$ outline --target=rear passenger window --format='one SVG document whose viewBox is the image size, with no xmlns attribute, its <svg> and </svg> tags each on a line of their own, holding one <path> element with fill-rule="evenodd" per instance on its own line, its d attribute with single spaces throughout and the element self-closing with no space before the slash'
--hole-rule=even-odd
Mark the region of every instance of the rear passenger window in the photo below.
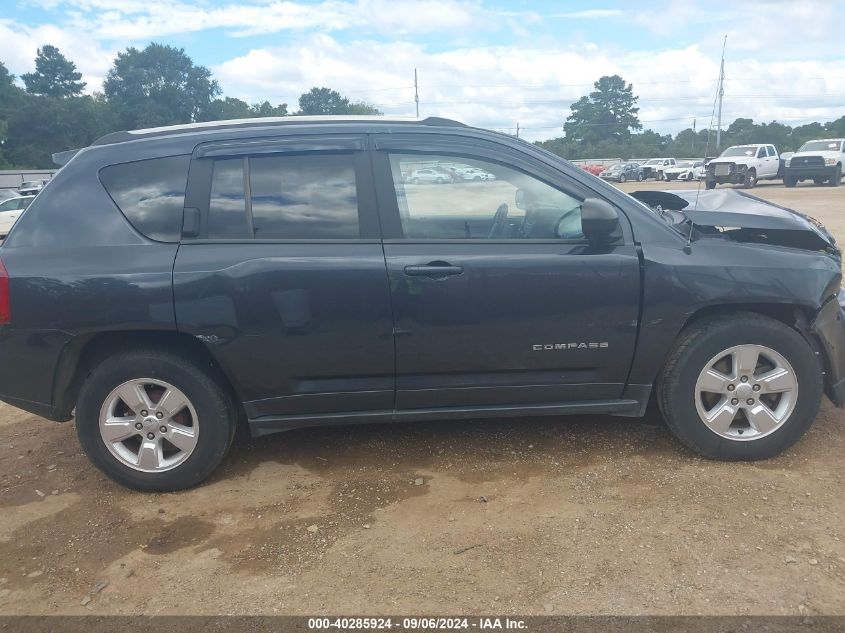
<svg viewBox="0 0 845 633">
<path fill-rule="evenodd" d="M 184 202 L 190 156 L 175 156 L 138 161 L 109 166 L 102 169 L 99 174 L 101 182 L 115 203 L 138 231 L 151 239 L 168 242 L 180 241 Z"/>
<path fill-rule="evenodd" d="M 353 159 L 351 155 L 312 155 L 300 156 L 287 155 L 249 158 L 252 219 L 255 239 L 330 239 L 359 238 L 357 191 Z"/>
<path fill-rule="evenodd" d="M 360 237 L 356 179 L 352 155 L 267 155 L 215 160 L 209 204 L 208 237 L 212 239 L 354 239 Z M 245 187 L 243 170 L 247 170 L 249 187 Z"/>
</svg>

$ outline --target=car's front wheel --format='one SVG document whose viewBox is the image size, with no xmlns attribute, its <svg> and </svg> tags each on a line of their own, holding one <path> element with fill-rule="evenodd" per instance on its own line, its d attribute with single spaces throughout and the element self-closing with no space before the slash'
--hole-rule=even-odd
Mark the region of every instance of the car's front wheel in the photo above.
<svg viewBox="0 0 845 633">
<path fill-rule="evenodd" d="M 658 403 L 670 429 L 687 446 L 705 457 L 728 460 L 752 460 L 768 458 L 778 454 L 796 442 L 810 427 L 819 409 L 822 392 L 822 369 L 815 354 L 807 342 L 798 332 L 778 321 L 756 314 L 742 313 L 727 317 L 706 319 L 687 328 L 681 335 L 665 367 L 658 385 Z"/>
<path fill-rule="evenodd" d="M 834 173 L 830 176 L 829 181 L 829 186 L 836 187 L 840 186 L 842 179 L 842 165 L 837 165 L 834 170 Z"/>
<path fill-rule="evenodd" d="M 99 364 L 84 381 L 76 406 L 76 428 L 81 443 L 90 460 L 107 475 L 122 485 L 144 491 L 173 491 L 194 486 L 210 475 L 223 459 L 234 436 L 235 410 L 227 391 L 206 371 L 196 364 L 180 356 L 156 350 L 134 350 L 112 355 Z"/>
</svg>

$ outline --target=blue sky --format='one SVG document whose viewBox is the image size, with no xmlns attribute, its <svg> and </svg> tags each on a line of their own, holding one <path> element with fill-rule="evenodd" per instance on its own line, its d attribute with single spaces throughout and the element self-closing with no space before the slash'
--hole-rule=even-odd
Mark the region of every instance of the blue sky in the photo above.
<svg viewBox="0 0 845 633">
<path fill-rule="evenodd" d="M 293 111 L 298 95 L 313 85 L 328 85 L 353 98 L 370 101 L 388 114 L 413 115 L 413 68 L 419 68 L 421 115 L 449 116 L 489 128 L 508 129 L 518 124 L 531 139 L 558 135 L 570 103 L 587 92 L 599 75 L 617 73 L 635 85 L 644 126 L 671 133 L 697 122 L 699 129 L 710 124 L 722 39 L 728 34 L 726 77 L 725 121 L 740 116 L 794 123 L 845 116 L 845 2 L 758 0 L 721 4 L 687 0 L 535 2 L 513 0 L 0 0 L 0 58 L 15 75 L 31 70 L 37 46 L 54 43 L 79 66 L 92 92 L 98 89 L 117 51 L 155 41 L 183 47 L 196 62 L 210 67 L 226 94 L 251 101 L 287 102 Z"/>
</svg>

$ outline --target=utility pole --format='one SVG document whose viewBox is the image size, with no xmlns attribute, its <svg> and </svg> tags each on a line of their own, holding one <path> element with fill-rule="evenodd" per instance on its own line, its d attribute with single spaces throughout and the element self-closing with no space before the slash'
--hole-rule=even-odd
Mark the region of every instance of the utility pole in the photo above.
<svg viewBox="0 0 845 633">
<path fill-rule="evenodd" d="M 727 36 L 725 34 L 723 46 L 720 69 L 719 85 L 718 106 L 717 128 L 716 135 L 716 150 L 718 151 L 720 147 L 722 110 L 722 105 L 724 93 L 724 60 Z"/>
<path fill-rule="evenodd" d="M 517 120 L 516 125 L 516 138 L 519 138 L 519 134 L 520 130 L 519 126 L 519 122 Z"/>
<path fill-rule="evenodd" d="M 416 118 L 419 118 L 419 102 L 418 85 L 417 70 L 415 67 L 414 72 L 414 78 L 415 100 L 416 114 Z"/>
<path fill-rule="evenodd" d="M 694 118 L 693 124 L 692 128 L 693 132 L 691 143 L 691 156 L 694 155 L 694 149 L 696 137 L 696 119 Z"/>
</svg>

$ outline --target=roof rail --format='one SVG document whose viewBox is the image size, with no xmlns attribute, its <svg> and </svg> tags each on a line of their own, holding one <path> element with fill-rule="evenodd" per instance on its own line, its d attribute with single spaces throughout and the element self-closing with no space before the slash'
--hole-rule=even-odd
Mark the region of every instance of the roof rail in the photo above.
<svg viewBox="0 0 845 633">
<path fill-rule="evenodd" d="M 414 118 L 388 117 L 379 115 L 295 116 L 236 119 L 189 123 L 127 131 L 118 131 L 107 134 L 95 140 L 91 145 L 106 145 L 140 139 L 206 130 L 236 129 L 246 127 L 255 127 L 278 126 L 314 123 L 343 123 L 366 122 L 392 124 L 416 124 L 432 126 L 469 127 L 464 124 L 454 120 L 438 117 L 429 117 L 422 119 Z"/>
</svg>

